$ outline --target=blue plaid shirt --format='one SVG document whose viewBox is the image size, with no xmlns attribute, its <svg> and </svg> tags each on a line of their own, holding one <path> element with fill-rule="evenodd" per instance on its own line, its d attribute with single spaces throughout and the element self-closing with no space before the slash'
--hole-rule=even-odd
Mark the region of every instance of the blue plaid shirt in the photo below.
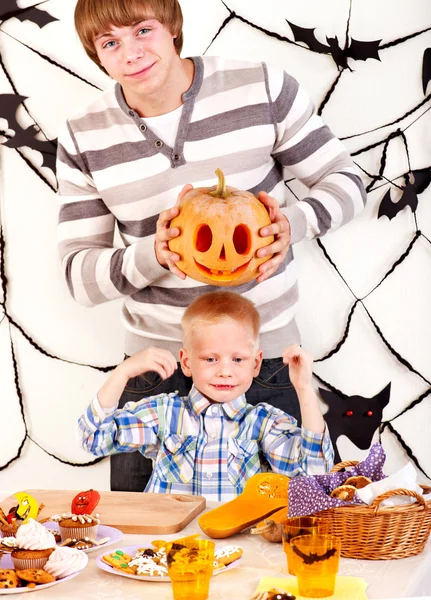
<svg viewBox="0 0 431 600">
<path fill-rule="evenodd" d="M 320 434 L 298 427 L 294 418 L 266 403 L 250 406 L 243 395 L 228 403 L 211 403 L 193 387 L 187 398 L 181 398 L 175 393 L 159 395 L 126 404 L 123 409 L 102 409 L 96 397 L 78 421 L 83 447 L 96 456 L 105 456 L 113 453 L 139 451 L 154 461 L 154 469 L 146 491 L 203 495 L 209 500 L 228 501 L 240 494 L 243 490 L 247 479 L 262 470 L 261 455 L 265 457 L 273 471 L 292 477 L 299 474 L 322 474 L 333 466 L 333 450 L 327 428 Z"/>
</svg>

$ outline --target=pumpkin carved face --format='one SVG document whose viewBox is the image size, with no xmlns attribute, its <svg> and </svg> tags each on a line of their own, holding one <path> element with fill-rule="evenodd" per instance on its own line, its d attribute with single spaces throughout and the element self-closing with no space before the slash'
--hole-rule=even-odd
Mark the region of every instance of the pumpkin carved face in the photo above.
<svg viewBox="0 0 431 600">
<path fill-rule="evenodd" d="M 216 172 L 219 178 L 219 184 L 210 188 L 195 188 L 185 195 L 180 204 L 180 214 L 170 222 L 170 227 L 178 227 L 181 235 L 169 241 L 169 248 L 180 255 L 181 260 L 176 263 L 179 269 L 194 279 L 210 285 L 221 286 L 232 286 L 244 283 L 258 277 L 258 266 L 271 257 L 257 258 L 256 253 L 259 248 L 266 246 L 274 240 L 273 236 L 263 237 L 259 236 L 259 229 L 270 224 L 270 218 L 264 205 L 252 193 L 225 186 L 224 174 L 218 168 Z"/>
</svg>

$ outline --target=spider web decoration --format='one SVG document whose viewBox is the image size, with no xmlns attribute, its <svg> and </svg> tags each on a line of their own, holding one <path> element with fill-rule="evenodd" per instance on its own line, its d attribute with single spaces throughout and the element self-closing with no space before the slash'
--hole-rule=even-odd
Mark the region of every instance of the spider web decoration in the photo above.
<svg viewBox="0 0 431 600">
<path fill-rule="evenodd" d="M 374 317 L 366 302 L 369 297 L 400 269 L 401 265 L 412 261 L 412 250 L 419 244 L 431 244 L 430 240 L 420 229 L 417 218 L 417 209 L 422 201 L 421 196 L 431 182 L 431 167 L 412 168 L 407 130 L 421 121 L 430 109 L 431 94 L 426 95 L 431 77 L 431 47 L 424 52 L 422 66 L 422 85 L 424 96 L 416 105 L 390 122 L 340 138 L 341 140 L 358 139 L 370 133 L 392 128 L 385 138 L 351 152 L 352 156 L 357 157 L 376 150 L 381 151 L 380 160 L 376 162 L 374 174 L 355 162 L 369 181 L 366 188 L 369 193 L 388 183 L 390 188 L 383 194 L 377 218 L 393 220 L 404 210 L 411 210 L 414 223 L 411 240 L 379 281 L 362 298 L 355 295 L 349 282 L 320 239 L 315 242 L 325 260 L 352 298 L 352 302 L 341 336 L 323 356 L 315 359 L 316 365 L 328 361 L 341 350 L 348 338 L 356 310 L 360 306 L 386 348 L 399 364 L 429 387 L 413 400 L 406 401 L 405 407 L 390 419 L 382 421 L 378 427 L 380 436 L 386 430 L 390 432 L 421 472 L 430 478 L 407 442 L 393 424 L 427 399 L 431 392 L 431 383 L 420 370 L 404 357 L 400 349 L 395 347 Z M 204 55 L 231 23 L 236 20 L 265 36 L 283 43 L 297 46 L 301 51 L 327 55 L 333 66 L 338 72 L 318 107 L 319 116 L 328 105 L 342 77 L 355 77 L 355 61 L 378 60 L 385 64 L 387 50 L 431 31 L 430 26 L 391 41 L 377 40 L 355 40 L 350 35 L 350 28 L 353 0 L 350 0 L 344 40 L 326 36 L 326 44 L 315 38 L 325 39 L 325 32 L 307 14 L 308 24 L 299 26 L 288 15 L 285 20 L 290 33 L 285 36 L 260 26 L 230 8 L 226 2 L 220 1 L 228 13 L 205 50 Z M 11 87 L 12 93 L 0 94 L 0 119 L 7 121 L 7 129 L 0 129 L 0 142 L 10 151 L 15 151 L 52 192 L 57 188 L 45 176 L 46 167 L 55 175 L 56 139 L 49 139 L 28 107 L 28 98 L 18 90 L 5 64 L 4 57 L 0 54 L 0 67 Z M 15 388 L 24 429 L 24 434 L 15 455 L 0 467 L 0 471 L 4 470 L 20 457 L 27 440 L 37 445 L 45 453 L 64 464 L 75 466 L 90 466 L 104 459 L 99 458 L 86 463 L 73 463 L 62 458 L 61 453 L 48 452 L 30 433 L 23 398 L 20 367 L 11 330 L 19 332 L 27 343 L 47 358 L 104 372 L 110 371 L 114 366 L 102 367 L 70 360 L 47 351 L 41 343 L 35 341 L 31 333 L 12 316 L 8 308 L 8 275 L 5 258 L 7 246 L 0 212 L 0 278 L 2 294 L 0 305 L 8 326 Z M 0 8 L 0 35 L 13 37 L 1 27 L 8 20 L 16 18 L 23 24 L 29 21 L 41 28 L 57 20 L 43 6 L 47 2 L 39 2 L 27 8 L 19 8 L 16 0 L 3 0 Z M 406 171 L 391 179 L 385 175 L 389 146 L 402 143 L 406 158 Z M 45 62 L 92 87 L 100 89 L 81 75 L 36 49 L 14 37 L 14 41 L 30 52 L 35 53 Z M 315 373 L 316 379 L 331 392 L 344 399 L 350 396 Z M 29 148 L 41 155 L 41 163 L 34 162 L 22 148 Z M 25 128 L 20 124 L 23 110 L 33 123 Z M 286 180 L 285 184 L 293 196 L 297 197 L 292 186 L 293 180 Z M 408 123 L 408 118 L 414 115 L 414 120 Z M 426 107 L 421 114 L 417 114 L 422 107 Z"/>
</svg>

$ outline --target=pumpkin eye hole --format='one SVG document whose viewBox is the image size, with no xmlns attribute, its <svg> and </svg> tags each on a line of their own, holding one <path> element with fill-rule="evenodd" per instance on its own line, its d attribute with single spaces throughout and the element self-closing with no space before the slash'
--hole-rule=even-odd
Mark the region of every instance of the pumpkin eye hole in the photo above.
<svg viewBox="0 0 431 600">
<path fill-rule="evenodd" d="M 236 226 L 233 236 L 233 242 L 235 249 L 238 254 L 243 255 L 250 253 L 251 243 L 251 236 L 249 228 L 243 224 L 241 224 Z"/>
<path fill-rule="evenodd" d="M 207 252 L 210 248 L 212 244 L 212 240 L 213 238 L 211 228 L 206 224 L 199 226 L 196 234 L 195 247 L 200 252 Z"/>
</svg>

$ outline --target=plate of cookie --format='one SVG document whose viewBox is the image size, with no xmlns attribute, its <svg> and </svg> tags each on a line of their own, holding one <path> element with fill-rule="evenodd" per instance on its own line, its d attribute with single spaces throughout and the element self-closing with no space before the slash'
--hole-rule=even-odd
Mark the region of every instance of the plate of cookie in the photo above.
<svg viewBox="0 0 431 600">
<path fill-rule="evenodd" d="M 160 582 L 170 582 L 167 569 L 166 550 L 166 540 L 154 540 L 149 547 L 144 544 L 124 547 L 117 549 L 110 553 L 99 555 L 96 559 L 96 565 L 102 570 L 109 573 L 143 581 Z M 243 551 L 239 546 L 223 544 L 217 544 L 215 549 L 213 577 L 234 568 L 241 564 Z"/>
<path fill-rule="evenodd" d="M 0 595 L 19 594 L 29 592 L 39 591 L 67 581 L 79 575 L 82 569 L 74 573 L 61 578 L 55 579 L 53 575 L 41 569 L 28 569 L 19 571 L 15 570 L 10 554 L 4 554 L 0 559 Z"/>
</svg>

